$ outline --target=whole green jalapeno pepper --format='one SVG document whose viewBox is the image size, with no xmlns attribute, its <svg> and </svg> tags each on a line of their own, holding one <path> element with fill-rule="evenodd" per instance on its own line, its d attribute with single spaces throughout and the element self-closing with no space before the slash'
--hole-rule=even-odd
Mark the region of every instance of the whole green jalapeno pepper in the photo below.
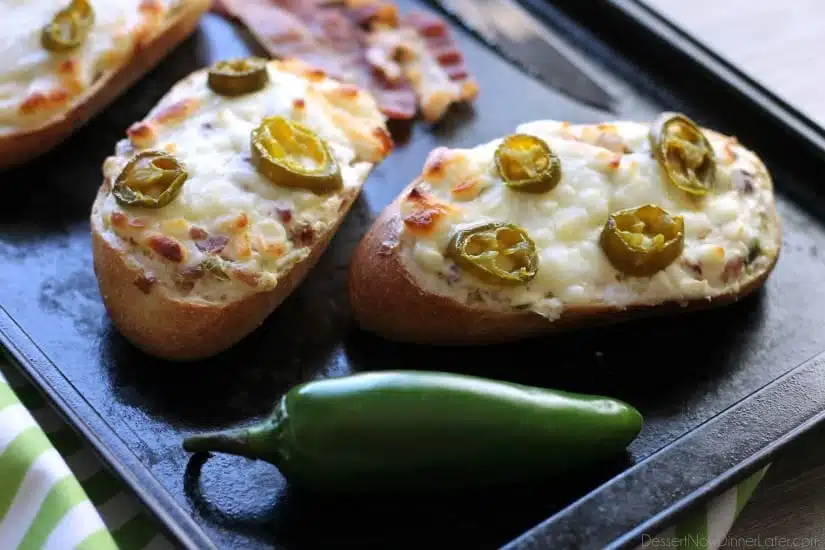
<svg viewBox="0 0 825 550">
<path fill-rule="evenodd" d="M 334 494 L 394 491 L 413 492 L 526 481 L 559 473 L 617 456 L 639 434 L 643 418 L 637 410 L 622 401 L 605 397 L 571 393 L 444 372 L 386 371 L 351 375 L 304 383 L 285 393 L 269 418 L 251 427 L 186 437 L 182 445 L 187 452 L 222 452 L 266 461 L 276 466 L 292 486 L 312 492 Z"/>
</svg>

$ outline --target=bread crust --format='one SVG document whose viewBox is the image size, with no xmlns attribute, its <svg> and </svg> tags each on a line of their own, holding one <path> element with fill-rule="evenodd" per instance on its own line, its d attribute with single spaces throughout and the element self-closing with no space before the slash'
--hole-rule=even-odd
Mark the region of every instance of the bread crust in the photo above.
<svg viewBox="0 0 825 550">
<path fill-rule="evenodd" d="M 286 273 L 272 290 L 248 294 L 237 300 L 221 304 L 171 297 L 162 284 L 152 284 L 147 294 L 133 282 L 144 276 L 144 270 L 134 262 L 130 263 L 128 251 L 113 243 L 105 237 L 100 207 L 106 195 L 106 186 L 102 184 L 92 208 L 91 221 L 93 264 L 104 305 L 111 319 L 122 335 L 139 349 L 151 355 L 172 361 L 192 361 L 212 356 L 231 347 L 257 328 L 297 287 L 320 258 L 360 192 L 360 188 L 353 188 L 353 193 L 345 197 L 345 204 L 336 223 L 329 227 L 312 246 L 310 254 Z"/>
<path fill-rule="evenodd" d="M 779 252 L 763 271 L 754 274 L 744 282 L 739 291 L 710 298 L 665 303 L 658 305 L 632 305 L 625 308 L 602 306 L 567 306 L 557 320 L 551 321 L 532 311 L 500 311 L 469 307 L 451 298 L 426 291 L 417 284 L 399 256 L 402 224 L 400 209 L 401 201 L 413 188 L 415 181 L 403 190 L 393 202 L 385 208 L 356 248 L 350 264 L 348 290 L 355 320 L 361 328 L 391 340 L 408 343 L 446 346 L 499 344 L 547 334 L 610 324 L 660 315 L 671 315 L 713 308 L 737 301 L 759 289 L 772 271 L 778 259 Z M 781 231 L 774 205 L 771 213 L 778 228 L 777 240 L 781 242 Z"/>
<path fill-rule="evenodd" d="M 0 170 L 25 163 L 53 149 L 86 123 L 156 65 L 166 54 L 194 31 L 201 17 L 211 6 L 210 0 L 186 0 L 180 10 L 170 16 L 152 40 L 140 47 L 124 65 L 104 75 L 95 82 L 82 94 L 73 101 L 73 105 L 67 110 L 57 113 L 38 127 L 14 132 L 0 136 Z"/>
</svg>

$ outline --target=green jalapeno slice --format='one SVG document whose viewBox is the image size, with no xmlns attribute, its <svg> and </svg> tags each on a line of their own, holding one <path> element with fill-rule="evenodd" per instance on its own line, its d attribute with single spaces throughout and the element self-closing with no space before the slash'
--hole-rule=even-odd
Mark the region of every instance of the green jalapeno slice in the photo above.
<svg viewBox="0 0 825 550">
<path fill-rule="evenodd" d="M 684 247 L 684 219 L 680 216 L 674 216 L 665 210 L 655 205 L 645 205 L 640 207 L 617 211 L 610 215 L 601 234 L 600 242 L 602 249 L 613 266 L 622 273 L 633 276 L 648 276 L 664 269 L 680 256 Z"/>
<path fill-rule="evenodd" d="M 226 262 L 220 258 L 215 256 L 208 256 L 198 264 L 198 269 L 204 272 L 208 273 L 221 280 L 229 280 L 230 277 L 227 271 Z"/>
<path fill-rule="evenodd" d="M 482 280 L 494 284 L 518 285 L 527 283 L 535 276 L 538 268 L 538 258 L 534 243 L 524 229 L 513 224 L 493 222 L 457 231 L 448 244 L 446 255 L 462 267 Z"/>
<path fill-rule="evenodd" d="M 338 164 L 324 140 L 307 127 L 279 116 L 266 118 L 251 134 L 251 158 L 258 171 L 274 184 L 287 187 L 306 189 L 319 194 L 335 191 L 344 187 L 341 172 Z"/>
<path fill-rule="evenodd" d="M 171 202 L 178 194 L 188 176 L 187 172 L 181 163 L 172 156 L 166 153 L 157 151 L 143 151 L 130 160 L 118 176 L 113 186 L 112 192 L 118 202 L 125 206 L 137 206 L 156 209 L 164 206 Z"/>
<path fill-rule="evenodd" d="M 41 43 L 44 48 L 53 52 L 64 52 L 74 49 L 83 43 L 94 23 L 95 17 L 94 11 L 88 0 L 72 0 L 69 6 L 59 11 L 47 25 L 45 25 L 41 33 Z"/>
<path fill-rule="evenodd" d="M 665 112 L 652 123 L 649 133 L 650 145 L 655 158 L 671 183 L 680 189 L 693 195 L 703 196 L 713 191 L 716 177 L 716 160 L 712 145 L 698 126 L 686 116 L 678 113 Z"/>
<path fill-rule="evenodd" d="M 270 81 L 265 60 L 260 58 L 252 57 L 218 61 L 209 69 L 207 81 L 209 88 L 218 94 L 226 96 L 237 96 L 254 92 L 262 89 Z"/>
<path fill-rule="evenodd" d="M 507 187 L 516 191 L 532 193 L 544 193 L 553 189 L 561 179 L 561 163 L 557 155 L 551 151 L 546 142 L 537 137 L 524 134 L 514 134 L 504 139 L 495 151 L 495 162 L 500 175 Z"/>
</svg>

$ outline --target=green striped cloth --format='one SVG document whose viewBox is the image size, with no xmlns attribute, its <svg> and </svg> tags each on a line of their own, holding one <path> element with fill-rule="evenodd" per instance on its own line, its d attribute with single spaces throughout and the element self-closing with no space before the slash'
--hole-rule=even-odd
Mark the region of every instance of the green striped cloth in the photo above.
<svg viewBox="0 0 825 550">
<path fill-rule="evenodd" d="M 91 448 L 75 434 L 47 404 L 38 392 L 6 364 L 0 355 L 0 550 L 46 550 L 161 550 L 175 548 L 160 533 L 155 524 L 143 510 L 136 498 L 105 470 Z"/>
<path fill-rule="evenodd" d="M 0 550 L 117 550 L 159 550 L 175 548 L 162 534 L 134 497 L 104 469 L 94 453 L 75 433 L 68 428 L 34 388 L 22 379 L 0 356 Z M 678 525 L 654 536 L 644 536 L 639 548 L 679 548 L 691 550 L 715 550 L 722 546 L 731 527 L 765 473 L 766 468 L 711 502 Z"/>
</svg>

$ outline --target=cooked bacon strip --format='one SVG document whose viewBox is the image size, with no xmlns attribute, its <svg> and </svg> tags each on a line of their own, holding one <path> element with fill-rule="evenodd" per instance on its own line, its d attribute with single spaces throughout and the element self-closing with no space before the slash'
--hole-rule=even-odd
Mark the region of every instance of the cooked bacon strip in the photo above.
<svg viewBox="0 0 825 550">
<path fill-rule="evenodd" d="M 478 85 L 470 75 L 458 46 L 451 34 L 445 21 L 433 13 L 419 9 L 411 11 L 402 21 L 402 26 L 409 26 L 415 29 L 423 41 L 427 51 L 434 59 L 446 75 L 448 80 L 458 87 L 458 94 L 453 101 L 472 101 L 478 93 Z M 427 84 L 431 88 L 437 88 L 438 82 L 432 81 Z M 426 82 L 431 75 L 422 76 L 422 82 Z M 441 83 L 441 86 L 447 88 L 446 83 Z M 437 93 L 431 91 L 430 95 Z"/>
<path fill-rule="evenodd" d="M 451 104 L 472 101 L 478 93 L 478 85 L 470 75 L 463 58 L 444 20 L 429 11 L 414 10 L 400 19 L 396 6 L 385 0 L 340 0 L 326 2 L 322 0 L 218 0 L 213 10 L 233 16 L 247 27 L 272 56 L 280 58 L 296 58 L 323 71 L 331 77 L 351 83 L 370 91 L 387 117 L 395 119 L 412 119 L 419 107 L 427 121 L 440 120 Z"/>
<path fill-rule="evenodd" d="M 221 0 L 221 9 L 237 19 L 249 29 L 270 55 L 283 59 L 296 58 L 323 71 L 331 77 L 354 84 L 371 91 L 384 114 L 390 118 L 408 119 L 415 117 L 415 93 L 407 82 L 388 82 L 374 72 L 365 57 L 366 32 L 359 26 L 375 20 L 384 21 L 389 18 L 379 5 L 375 11 L 372 2 L 353 8 L 340 4 L 320 4 L 303 0 Z"/>
<path fill-rule="evenodd" d="M 374 25 L 368 37 L 367 60 L 389 81 L 409 80 L 417 93 L 419 106 L 426 120 L 435 121 L 441 118 L 453 103 L 473 100 L 479 88 L 470 77 L 462 56 L 450 34 L 446 22 L 429 12 L 415 10 L 406 16 L 398 27 Z"/>
</svg>

